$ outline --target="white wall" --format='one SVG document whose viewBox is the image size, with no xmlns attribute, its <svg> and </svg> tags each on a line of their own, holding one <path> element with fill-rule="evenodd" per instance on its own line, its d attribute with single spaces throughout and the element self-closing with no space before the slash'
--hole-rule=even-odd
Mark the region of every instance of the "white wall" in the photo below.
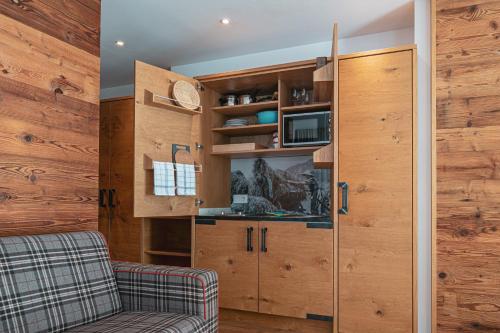
<svg viewBox="0 0 500 333">
<path fill-rule="evenodd" d="M 132 83 L 130 84 L 122 85 L 113 87 L 105 88 L 101 89 L 100 94 L 100 99 L 106 99 L 114 97 L 130 96 L 134 96 L 134 84 Z"/>
<path fill-rule="evenodd" d="M 203 62 L 184 65 L 172 66 L 172 71 L 189 76 L 193 76 L 211 74 L 223 72 L 290 62 L 316 58 L 322 56 L 329 56 L 331 53 L 331 40 L 328 41 L 257 53 Z M 349 38 L 339 40 L 339 54 L 345 54 L 355 52 L 384 48 L 398 45 L 414 43 L 413 28 L 396 30 L 373 34 L 365 35 Z"/>
<path fill-rule="evenodd" d="M 326 41 L 317 43 L 251 54 L 184 65 L 172 66 L 172 71 L 189 76 L 193 76 L 217 73 L 221 72 L 283 63 L 311 59 L 321 56 L 329 56 L 331 53 L 331 41 Z M 414 33 L 413 28 L 407 28 L 379 33 L 359 36 L 339 40 L 339 53 L 343 54 L 395 46 L 405 44 L 410 44 L 414 42 Z M 101 99 L 135 94 L 132 82 L 120 86 L 110 87 L 101 89 Z"/>
<path fill-rule="evenodd" d="M 418 293 L 419 333 L 431 333 L 431 327 L 431 241 L 431 199 L 432 195 L 431 188 L 431 115 L 431 42 L 431 9 L 429 0 L 415 0 L 414 12 L 415 42 L 417 46 L 417 56 L 418 76 L 417 93 L 418 113 L 417 118 L 418 130 L 417 173 L 418 181 L 417 185 L 418 189 L 418 229 Z"/>
</svg>

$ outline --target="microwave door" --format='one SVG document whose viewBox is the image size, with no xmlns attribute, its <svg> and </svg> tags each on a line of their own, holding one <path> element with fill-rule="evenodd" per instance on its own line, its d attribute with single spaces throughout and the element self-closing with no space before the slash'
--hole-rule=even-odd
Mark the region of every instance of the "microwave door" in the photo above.
<svg viewBox="0 0 500 333">
<path fill-rule="evenodd" d="M 283 118 L 283 146 L 300 146 L 315 145 L 328 144 L 330 141 L 328 128 L 329 128 L 330 111 L 323 112 L 318 112 L 284 115 Z"/>
</svg>

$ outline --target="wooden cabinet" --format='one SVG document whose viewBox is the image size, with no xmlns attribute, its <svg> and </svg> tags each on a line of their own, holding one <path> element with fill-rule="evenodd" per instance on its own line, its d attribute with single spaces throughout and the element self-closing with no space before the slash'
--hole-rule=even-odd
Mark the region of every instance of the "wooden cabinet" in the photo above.
<svg viewBox="0 0 500 333">
<path fill-rule="evenodd" d="M 416 218 L 415 195 L 415 167 L 414 56 L 414 49 L 377 52 L 342 58 L 339 62 L 339 150 L 339 181 L 348 183 L 348 197 L 347 213 L 340 212 L 338 222 L 338 331 L 344 333 L 372 332 L 405 333 L 414 331 L 416 270 L 415 233 Z"/>
<path fill-rule="evenodd" d="M 133 211 L 133 154 L 134 132 L 133 128 L 134 120 L 134 101 L 132 97 L 101 101 L 100 116 L 100 157 L 99 180 L 99 229 L 105 236 L 109 246 L 111 258 L 136 262 L 141 262 L 141 219 L 134 218 Z"/>
<path fill-rule="evenodd" d="M 318 226 L 331 226 L 327 224 L 311 224 L 300 222 L 257 222 L 253 221 L 201 220 L 196 223 L 195 248 L 195 266 L 215 269 L 219 276 L 220 298 L 221 307 L 291 317 L 330 320 L 333 313 L 333 230 L 328 228 L 318 228 Z"/>
<path fill-rule="evenodd" d="M 267 251 L 259 253 L 259 312 L 292 317 L 305 318 L 317 316 L 332 317 L 333 311 L 333 233 L 332 229 L 315 228 L 309 228 L 307 223 L 289 222 L 260 222 L 260 238 L 265 232 L 265 244 Z"/>
<path fill-rule="evenodd" d="M 258 261 L 258 222 L 250 221 L 222 221 L 208 220 L 196 223 L 196 233 L 195 258 L 194 263 L 195 267 L 204 267 L 211 268 L 217 271 L 219 279 L 219 301 L 221 307 L 241 310 L 258 311 L 258 276 L 259 272 Z"/>
<path fill-rule="evenodd" d="M 209 88 L 201 85 L 199 81 L 164 69 L 136 61 L 135 68 L 135 119 L 134 123 L 135 137 L 134 146 L 135 150 L 134 159 L 134 213 L 136 217 L 183 216 L 197 215 L 201 203 L 206 207 L 223 207 L 229 205 L 230 193 L 230 160 L 211 156 L 211 141 L 210 130 L 214 115 L 210 111 L 211 106 L 218 104 L 219 95 Z M 201 172 L 196 174 L 196 195 L 190 196 L 153 196 L 153 169 L 144 161 L 155 161 L 173 162 L 173 148 L 175 144 L 188 148 L 196 164 Z M 170 94 L 173 83 L 180 80 L 186 81 L 195 86 L 200 94 L 201 102 L 201 109 L 194 111 L 188 110 L 178 106 L 167 98 Z M 217 187 L 217 191 L 212 190 Z"/>
<path fill-rule="evenodd" d="M 102 136 L 101 151 L 109 149 L 112 160 L 101 159 L 102 175 L 115 175 L 117 183 L 103 181 L 102 187 L 116 189 L 116 205 L 121 206 L 127 201 L 127 207 L 101 211 L 102 220 L 114 221 L 104 225 L 115 258 L 165 264 L 189 264 L 193 244 L 195 244 L 192 261 L 196 267 L 214 268 L 220 276 L 220 302 L 222 307 L 253 312 L 257 315 L 278 315 L 298 318 L 335 319 L 332 325 L 336 333 L 377 332 L 411 332 L 416 330 L 416 226 L 415 85 L 415 51 L 411 46 L 342 56 L 332 53 L 333 85 L 332 100 L 304 106 L 291 106 L 288 96 L 291 87 L 312 86 L 316 66 L 314 60 L 201 77 L 194 79 L 136 61 L 135 97 L 126 102 L 133 113 L 114 135 Z M 332 170 L 332 213 L 333 229 L 309 228 L 307 224 L 294 222 L 217 221 L 211 224 L 196 224 L 192 239 L 191 216 L 197 215 L 200 207 L 229 207 L 231 194 L 231 158 L 312 154 L 315 150 L 314 165 Z M 235 147 L 252 142 L 263 144 L 271 137 L 270 131 L 281 130 L 281 123 L 270 126 L 248 126 L 235 129 L 222 128 L 228 117 L 240 116 L 255 121 L 255 112 L 271 106 L 278 109 L 278 114 L 290 112 L 308 112 L 327 107 L 332 111 L 332 144 L 323 147 L 273 148 L 268 149 L 213 151 L 213 146 Z M 197 179 L 196 196 L 154 196 L 152 160 L 171 162 L 174 144 L 189 146 L 195 163 L 201 167 Z M 162 99 L 161 95 L 168 96 L 172 83 L 183 79 L 196 86 L 201 98 L 202 112 L 189 111 Z M 219 98 L 226 94 L 253 91 L 258 88 L 278 93 L 278 100 L 239 106 L 220 106 Z M 247 245 L 247 229 L 252 228 L 253 251 Z M 101 119 L 114 117 L 110 105 L 103 105 L 108 111 Z M 182 239 L 177 245 L 166 241 L 174 237 Z M 123 169 L 113 169 L 114 162 L 128 166 Z M 142 220 L 123 218 L 125 212 Z M 265 235 L 267 251 L 261 249 Z M 122 133 L 131 130 L 132 139 Z M 114 132 L 103 125 L 102 131 Z M 133 189 L 132 195 L 124 189 Z"/>
</svg>

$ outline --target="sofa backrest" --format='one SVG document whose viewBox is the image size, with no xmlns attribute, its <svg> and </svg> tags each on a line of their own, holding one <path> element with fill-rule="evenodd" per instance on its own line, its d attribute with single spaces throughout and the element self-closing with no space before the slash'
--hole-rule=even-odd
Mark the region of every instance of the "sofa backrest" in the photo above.
<svg viewBox="0 0 500 333">
<path fill-rule="evenodd" d="M 101 319 L 121 311 L 121 303 L 106 244 L 101 234 L 96 232 L 76 232 L 59 234 L 30 236 L 0 237 L 0 332 L 17 332 L 21 333 L 46 332 L 57 332 Z"/>
</svg>

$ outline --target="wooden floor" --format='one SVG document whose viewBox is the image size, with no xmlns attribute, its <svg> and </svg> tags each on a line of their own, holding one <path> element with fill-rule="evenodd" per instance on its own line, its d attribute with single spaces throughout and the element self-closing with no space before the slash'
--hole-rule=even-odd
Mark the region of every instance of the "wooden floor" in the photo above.
<svg viewBox="0 0 500 333">
<path fill-rule="evenodd" d="M 307 333 L 330 333 L 334 330 L 331 322 L 301 319 L 286 317 L 268 315 L 241 311 L 221 309 L 219 320 L 219 333 Z"/>
</svg>

